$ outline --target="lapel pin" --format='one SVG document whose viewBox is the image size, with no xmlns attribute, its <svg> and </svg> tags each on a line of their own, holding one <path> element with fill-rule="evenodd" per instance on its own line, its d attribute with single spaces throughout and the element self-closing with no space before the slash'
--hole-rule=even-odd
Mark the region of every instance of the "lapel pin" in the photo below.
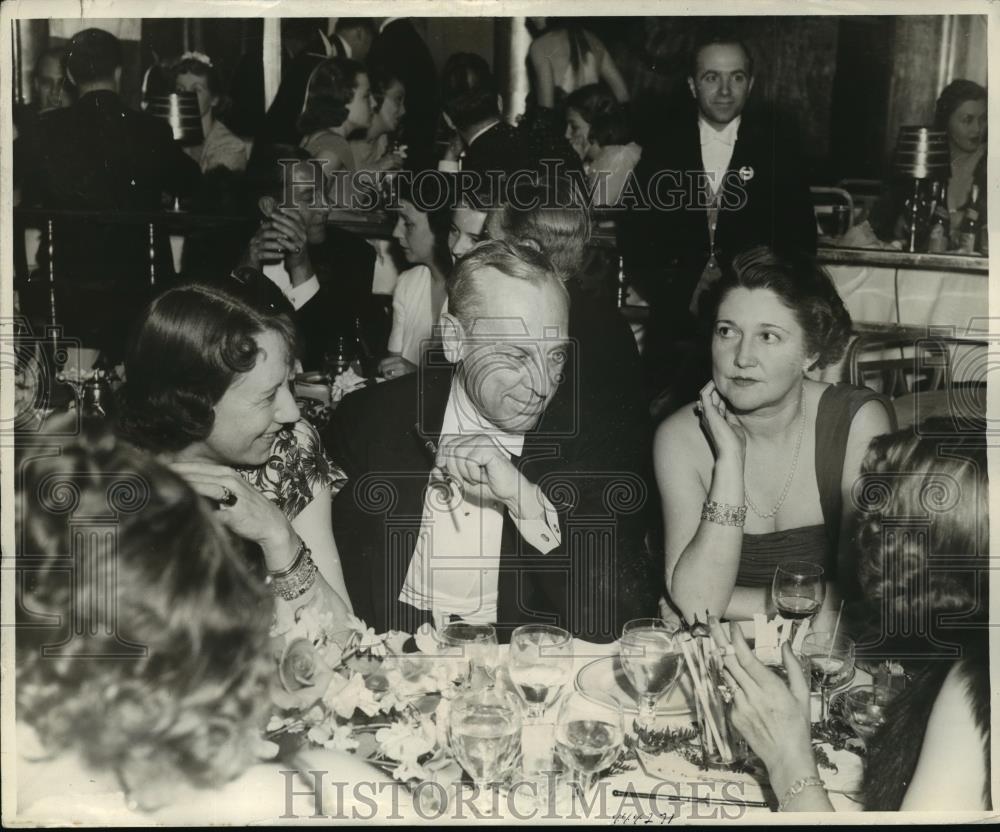
<svg viewBox="0 0 1000 832">
<path fill-rule="evenodd" d="M 743 182 L 747 182 L 751 180 L 754 176 L 754 169 L 750 166 L 742 166 L 739 170 L 739 175 Z"/>
</svg>

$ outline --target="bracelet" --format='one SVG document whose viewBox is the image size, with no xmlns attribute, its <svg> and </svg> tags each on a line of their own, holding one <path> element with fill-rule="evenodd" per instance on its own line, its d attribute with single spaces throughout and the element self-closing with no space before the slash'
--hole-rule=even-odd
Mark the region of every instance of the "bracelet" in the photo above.
<svg viewBox="0 0 1000 832">
<path fill-rule="evenodd" d="M 270 573 L 267 581 L 272 584 L 275 593 L 284 600 L 293 601 L 307 592 L 314 584 L 318 573 L 318 569 L 311 556 L 311 552 L 304 542 L 300 540 L 299 547 L 292 565 L 279 573 Z"/>
<path fill-rule="evenodd" d="M 709 521 L 716 524 L 742 527 L 744 525 L 747 511 L 746 505 L 738 506 L 706 500 L 703 505 L 701 519 Z"/>
<path fill-rule="evenodd" d="M 815 787 L 826 788 L 824 783 L 819 777 L 813 776 L 798 779 L 791 785 L 778 805 L 778 812 L 786 811 L 788 803 L 792 800 L 805 789 L 811 787 Z"/>
</svg>

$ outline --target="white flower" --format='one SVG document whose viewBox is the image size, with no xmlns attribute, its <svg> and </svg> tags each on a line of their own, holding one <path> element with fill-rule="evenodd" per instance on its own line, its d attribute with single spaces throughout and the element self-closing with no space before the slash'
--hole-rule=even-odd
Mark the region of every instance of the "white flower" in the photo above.
<svg viewBox="0 0 1000 832">
<path fill-rule="evenodd" d="M 367 688 L 363 677 L 358 673 L 353 673 L 348 683 L 338 691 L 332 694 L 329 688 L 322 701 L 342 718 L 349 719 L 357 708 L 368 716 L 373 716 L 379 712 L 380 708 L 374 692 Z"/>
<path fill-rule="evenodd" d="M 438 641 L 435 629 L 428 623 L 424 623 L 420 627 L 414 637 L 417 647 L 421 652 L 432 656 L 438 654 Z"/>
<path fill-rule="evenodd" d="M 356 641 L 359 652 L 369 652 L 373 655 L 381 657 L 385 655 L 385 646 L 382 638 L 375 632 L 374 628 L 368 627 L 365 622 L 354 616 L 348 616 L 347 623 L 350 630 L 358 635 L 357 642 Z"/>
</svg>

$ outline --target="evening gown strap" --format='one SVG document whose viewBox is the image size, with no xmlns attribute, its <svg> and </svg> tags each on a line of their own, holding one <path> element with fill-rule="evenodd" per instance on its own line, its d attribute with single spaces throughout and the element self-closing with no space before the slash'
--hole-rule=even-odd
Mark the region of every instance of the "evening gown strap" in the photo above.
<svg viewBox="0 0 1000 832">
<path fill-rule="evenodd" d="M 770 586 L 777 565 L 787 560 L 798 560 L 817 563 L 833 578 L 836 574 L 839 537 L 843 503 L 841 489 L 844 462 L 851 423 L 858 410 L 866 403 L 874 399 L 882 402 L 893 422 L 892 406 L 885 397 L 869 389 L 846 384 L 834 384 L 824 390 L 819 401 L 816 424 L 815 469 L 821 507 L 824 520 L 822 524 L 791 528 L 763 534 L 744 533 L 740 564 L 736 581 L 736 586 L 761 587 Z"/>
</svg>

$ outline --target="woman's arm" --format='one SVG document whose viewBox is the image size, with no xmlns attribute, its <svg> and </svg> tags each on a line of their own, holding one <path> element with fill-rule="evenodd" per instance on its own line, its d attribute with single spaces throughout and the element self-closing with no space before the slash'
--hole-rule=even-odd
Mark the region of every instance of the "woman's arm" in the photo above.
<svg viewBox="0 0 1000 832">
<path fill-rule="evenodd" d="M 331 492 L 329 488 L 324 488 L 314 496 L 311 502 L 292 520 L 292 527 L 310 549 L 315 563 L 323 577 L 344 603 L 348 612 L 352 612 L 350 600 L 337 547 L 333 535 L 331 521 Z"/>
<path fill-rule="evenodd" d="M 536 99 L 540 107 L 550 108 L 554 107 L 555 93 L 555 82 L 550 62 L 539 46 L 539 41 L 535 40 L 529 49 L 529 58 L 534 71 L 536 82 Z"/>
<path fill-rule="evenodd" d="M 717 616 L 729 616 L 731 603 L 735 599 L 738 606 L 731 613 L 741 612 L 748 600 L 744 595 L 753 590 L 734 590 L 742 546 L 742 527 L 700 519 L 705 498 L 721 504 L 740 506 L 744 505 L 742 456 L 735 446 L 735 434 L 725 437 L 726 423 L 708 397 L 715 391 L 702 390 L 702 404 L 709 412 L 709 424 L 724 437 L 711 473 L 711 482 L 707 487 L 698 471 L 700 457 L 704 466 L 710 458 L 709 448 L 700 433 L 691 408 L 687 407 L 667 420 L 657 432 L 654 444 L 654 463 L 657 482 L 661 492 L 665 532 L 665 579 L 673 602 L 690 622 L 695 615 L 704 620 L 706 610 Z"/>
<path fill-rule="evenodd" d="M 595 56 L 598 62 L 598 69 L 600 78 L 608 86 L 618 103 L 625 103 L 629 101 L 629 92 L 625 81 L 612 57 L 603 44 L 596 36 L 592 36 L 587 32 L 588 37 L 595 52 Z"/>
<path fill-rule="evenodd" d="M 915 771 L 900 808 L 904 811 L 943 811 L 984 810 L 988 808 L 982 800 L 987 776 L 984 749 L 984 738 L 975 721 L 971 701 L 957 663 L 947 677 L 933 706 Z"/>
<path fill-rule="evenodd" d="M 859 477 L 863 460 L 874 437 L 890 432 L 892 427 L 889 415 L 881 402 L 873 400 L 867 402 L 858 409 L 851 423 L 845 453 L 841 484 L 842 502 L 838 548 L 838 573 L 842 576 L 851 576 L 848 582 L 841 578 L 839 588 L 852 595 L 853 582 L 858 570 L 856 543 L 858 517 L 852 491 Z M 825 608 L 832 608 L 835 593 L 828 591 L 832 588 L 829 584 Z"/>
</svg>

